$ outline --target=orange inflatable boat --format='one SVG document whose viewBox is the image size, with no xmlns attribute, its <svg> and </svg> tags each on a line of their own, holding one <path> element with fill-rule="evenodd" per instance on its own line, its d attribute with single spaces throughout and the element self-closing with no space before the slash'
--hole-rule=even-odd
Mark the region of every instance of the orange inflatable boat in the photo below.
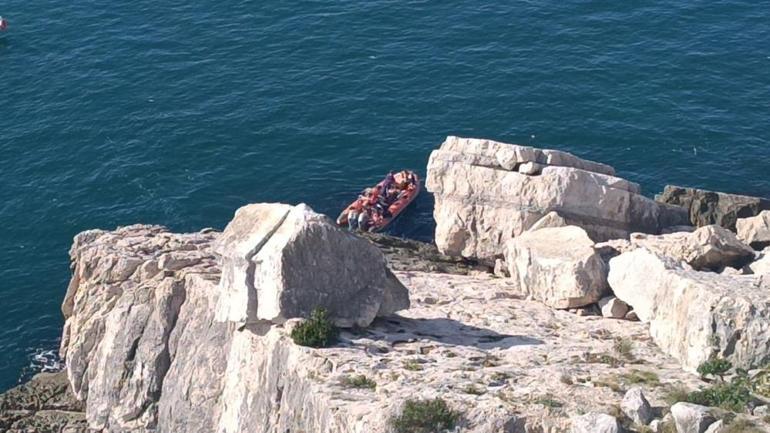
<svg viewBox="0 0 770 433">
<path fill-rule="evenodd" d="M 363 191 L 356 200 L 343 210 L 337 219 L 337 225 L 354 230 L 376 232 L 384 229 L 407 208 L 420 192 L 420 180 L 416 173 L 407 169 L 399 172 L 390 174 L 383 180 L 376 185 Z"/>
</svg>

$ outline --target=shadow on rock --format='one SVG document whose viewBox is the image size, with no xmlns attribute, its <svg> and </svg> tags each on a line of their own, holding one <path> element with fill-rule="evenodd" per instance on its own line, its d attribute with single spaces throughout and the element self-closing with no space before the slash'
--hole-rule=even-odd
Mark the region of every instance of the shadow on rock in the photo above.
<svg viewBox="0 0 770 433">
<path fill-rule="evenodd" d="M 448 345 L 473 347 L 484 350 L 495 349 L 507 349 L 515 346 L 544 344 L 542 340 L 526 336 L 518 335 L 503 334 L 487 329 L 467 325 L 456 320 L 444 318 L 422 319 L 412 319 L 394 315 L 389 317 L 375 320 L 371 327 L 363 331 L 366 337 L 375 340 L 384 340 L 394 345 L 403 342 L 425 339 Z"/>
</svg>

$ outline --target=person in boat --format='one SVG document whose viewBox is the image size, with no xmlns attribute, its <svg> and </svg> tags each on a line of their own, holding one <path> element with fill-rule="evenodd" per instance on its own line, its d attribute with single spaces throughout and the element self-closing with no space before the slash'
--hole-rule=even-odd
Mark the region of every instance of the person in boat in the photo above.
<svg viewBox="0 0 770 433">
<path fill-rule="evenodd" d="M 361 211 L 358 217 L 358 229 L 364 231 L 368 231 L 371 226 L 372 219 L 371 218 L 371 208 L 364 206 Z"/>
<path fill-rule="evenodd" d="M 383 186 L 383 192 L 384 192 L 386 196 L 390 194 L 390 189 L 396 184 L 394 175 L 392 171 L 389 171 L 389 172 L 386 176 L 382 184 Z"/>
<path fill-rule="evenodd" d="M 364 207 L 364 202 L 360 198 L 352 204 L 348 210 L 347 215 L 347 221 L 349 230 L 358 230 L 359 217 Z"/>
<path fill-rule="evenodd" d="M 7 22 L 1 15 L 0 17 L 0 31 L 3 31 L 7 29 Z"/>
</svg>

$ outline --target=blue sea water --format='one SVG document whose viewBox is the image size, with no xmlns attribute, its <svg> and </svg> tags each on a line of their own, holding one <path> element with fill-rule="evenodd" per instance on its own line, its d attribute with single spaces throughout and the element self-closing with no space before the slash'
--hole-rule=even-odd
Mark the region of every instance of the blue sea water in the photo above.
<svg viewBox="0 0 770 433">
<path fill-rule="evenodd" d="M 14 385 L 37 351 L 56 348 L 62 323 L 59 307 L 69 278 L 68 247 L 77 231 L 142 222 L 164 224 L 177 231 L 224 226 L 239 205 L 261 201 L 306 202 L 319 211 L 333 215 L 361 188 L 378 180 L 388 169 L 413 168 L 423 174 L 429 152 L 449 134 L 482 137 L 565 150 L 615 166 L 621 175 L 641 183 L 650 196 L 668 182 L 755 195 L 770 196 L 770 2 L 762 0 L 662 1 L 633 2 L 560 0 L 501 2 L 455 1 L 210 1 L 3 0 L 0 11 L 10 22 L 0 41 L 0 391 Z M 426 193 L 392 230 L 394 234 L 430 240 L 432 201 Z"/>
</svg>

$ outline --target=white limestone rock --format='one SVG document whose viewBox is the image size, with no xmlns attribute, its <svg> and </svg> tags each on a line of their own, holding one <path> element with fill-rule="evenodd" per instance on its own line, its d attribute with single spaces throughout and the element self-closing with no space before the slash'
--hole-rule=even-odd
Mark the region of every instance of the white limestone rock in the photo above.
<svg viewBox="0 0 770 433">
<path fill-rule="evenodd" d="M 571 433 L 620 433 L 621 429 L 617 420 L 615 417 L 602 413 L 590 412 L 583 415 L 577 416 L 572 418 Z"/>
<path fill-rule="evenodd" d="M 511 277 L 511 283 L 515 292 L 540 301 L 552 307 L 563 309 L 582 307 L 596 302 L 607 292 L 606 265 L 593 247 L 593 243 L 582 228 L 574 226 L 549 228 L 526 232 L 508 242 L 506 259 Z"/>
<path fill-rule="evenodd" d="M 205 322 L 210 310 L 193 308 L 196 298 L 215 288 L 215 284 L 201 285 L 206 278 L 218 271 L 210 245 L 217 233 L 174 235 L 157 226 L 134 225 L 111 232 L 89 231 L 77 236 L 70 252 L 73 263 L 73 274 L 63 306 L 65 321 L 60 353 L 66 360 L 66 372 L 75 396 L 86 401 L 86 418 L 92 430 L 137 431 L 156 424 L 158 419 L 158 397 L 172 381 L 165 380 L 178 347 L 173 332 L 188 323 L 181 315 Z M 204 334 L 198 334 L 192 346 L 205 354 L 215 354 L 218 346 L 227 343 L 227 338 L 216 338 L 216 345 L 210 346 Z M 206 376 L 196 379 L 203 392 L 216 392 L 217 385 Z M 165 272 L 150 272 L 160 260 L 169 267 Z M 195 410 L 203 410 L 214 402 L 202 402 Z M 207 332 L 213 333 L 218 328 L 206 325 Z M 177 255 L 183 256 L 184 260 L 175 259 Z M 196 363 L 206 362 L 197 358 Z"/>
<path fill-rule="evenodd" d="M 607 318 L 620 319 L 625 319 L 630 307 L 624 302 L 614 296 L 609 296 L 603 298 L 598 301 L 598 305 L 601 310 L 603 316 Z"/>
<path fill-rule="evenodd" d="M 546 166 L 546 165 L 533 162 L 527 162 L 519 165 L 517 172 L 527 175 L 539 175 Z"/>
<path fill-rule="evenodd" d="M 529 231 L 534 231 L 545 228 L 564 227 L 570 225 L 568 221 L 557 212 L 553 211 L 548 213 L 538 220 L 531 227 L 526 230 Z"/>
<path fill-rule="evenodd" d="M 650 324 L 650 334 L 657 345 L 678 360 L 688 371 L 694 371 L 703 362 L 714 357 L 727 358 L 737 367 L 746 368 L 767 363 L 770 359 L 770 311 L 767 307 L 767 292 L 770 288 L 770 279 L 759 276 L 729 276 L 708 272 L 695 271 L 683 262 L 656 254 L 643 247 L 622 254 L 610 260 L 609 283 L 617 297 L 633 307 L 640 320 Z"/>
<path fill-rule="evenodd" d="M 639 185 L 614 176 L 612 167 L 578 158 L 565 152 L 540 150 L 486 140 L 448 137 L 439 149 L 431 153 L 425 187 L 435 195 L 434 217 L 437 223 L 435 239 L 439 250 L 448 255 L 470 257 L 492 262 L 494 258 L 504 253 L 505 243 L 534 225 L 540 219 L 551 211 L 557 211 L 571 223 L 584 228 L 594 241 L 626 237 L 632 232 L 658 233 L 663 226 L 687 223 L 686 209 L 658 204 L 640 194 Z M 515 167 L 528 172 L 541 172 L 537 177 L 512 171 Z"/>
<path fill-rule="evenodd" d="M 742 243 L 732 232 L 717 225 L 708 225 L 700 228 L 691 233 L 681 232 L 662 235 L 650 235 L 639 233 L 632 234 L 629 241 L 620 240 L 611 242 L 614 247 L 620 251 L 628 251 L 642 247 L 668 257 L 684 261 L 697 270 L 708 270 L 717 271 L 729 267 L 739 268 L 753 260 L 755 253 L 750 247 Z"/>
<path fill-rule="evenodd" d="M 252 204 L 239 209 L 219 240 L 217 249 L 221 256 L 223 272 L 220 286 L 223 293 L 217 308 L 217 318 L 222 321 L 247 322 L 266 320 L 281 323 L 290 318 L 309 316 L 314 308 L 324 307 L 338 326 L 368 326 L 376 316 L 384 316 L 409 306 L 408 292 L 389 271 L 383 253 L 372 244 L 336 226 L 325 216 L 315 213 L 306 205 L 291 206 L 282 204 Z"/>
<path fill-rule="evenodd" d="M 740 240 L 758 250 L 770 246 L 770 210 L 766 210 L 753 217 L 737 219 L 736 223 L 737 235 Z"/>
<path fill-rule="evenodd" d="M 708 428 L 712 424 L 716 421 L 709 408 L 707 407 L 689 403 L 680 402 L 675 404 L 671 407 L 671 411 L 678 433 L 704 433 Z"/>
<path fill-rule="evenodd" d="M 634 387 L 627 391 L 620 405 L 622 412 L 637 424 L 642 425 L 647 425 L 653 419 L 653 413 L 651 405 L 645 397 L 642 389 L 638 387 Z"/>
<path fill-rule="evenodd" d="M 718 433 L 722 432 L 725 428 L 724 421 L 722 420 L 717 420 L 717 421 L 713 423 L 706 429 L 704 433 Z"/>
<path fill-rule="evenodd" d="M 760 253 L 758 258 L 747 266 L 751 274 L 762 275 L 770 275 L 770 247 L 767 247 Z"/>
</svg>

